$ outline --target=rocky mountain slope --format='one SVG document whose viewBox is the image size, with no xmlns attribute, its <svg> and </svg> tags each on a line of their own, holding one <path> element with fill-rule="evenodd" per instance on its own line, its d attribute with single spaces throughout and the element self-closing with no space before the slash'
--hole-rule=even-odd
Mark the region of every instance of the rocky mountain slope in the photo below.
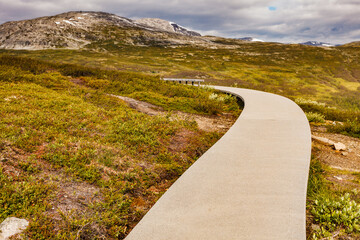
<svg viewBox="0 0 360 240">
<path fill-rule="evenodd" d="M 162 19 L 154 18 L 144 18 L 142 19 L 136 20 L 135 22 L 139 24 L 143 24 L 148 26 L 164 30 L 165 31 L 171 32 L 178 33 L 189 36 L 200 36 L 202 35 L 198 33 L 193 31 L 189 31 L 189 30 L 175 23 L 167 21 Z"/>
<path fill-rule="evenodd" d="M 299 43 L 302 45 L 316 46 L 319 47 L 331 47 L 336 45 L 334 45 L 329 43 L 314 41 L 306 41 L 308 42 Z"/>
<path fill-rule="evenodd" d="M 200 38 L 200 34 L 188 30 L 176 24 L 159 19 L 144 19 L 136 21 L 112 14 L 101 12 L 82 12 L 70 12 L 52 16 L 44 17 L 28 20 L 9 22 L 0 25 L 0 48 L 7 49 L 28 49 L 32 50 L 43 49 L 51 49 L 62 48 L 77 49 L 85 47 L 96 48 L 106 46 L 118 47 L 124 44 L 129 45 L 190 45 L 212 46 L 216 44 L 205 38 Z"/>
</svg>

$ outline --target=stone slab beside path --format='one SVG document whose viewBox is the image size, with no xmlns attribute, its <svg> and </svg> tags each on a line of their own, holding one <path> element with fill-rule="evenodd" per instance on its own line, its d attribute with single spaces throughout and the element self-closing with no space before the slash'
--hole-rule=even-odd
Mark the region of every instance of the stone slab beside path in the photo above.
<svg viewBox="0 0 360 240">
<path fill-rule="evenodd" d="M 258 91 L 237 88 L 223 87 L 214 88 L 239 96 L 244 100 L 245 106 L 243 111 L 239 118 L 226 134 L 188 169 L 169 189 L 150 210 L 128 236 L 126 240 L 250 240 L 264 239 L 285 240 L 306 240 L 305 221 L 306 193 L 311 150 L 311 134 L 309 124 L 304 113 L 295 103 L 288 99 L 277 95 Z"/>
<path fill-rule="evenodd" d="M 20 233 L 24 230 L 26 229 L 29 224 L 29 222 L 28 221 L 24 219 L 20 219 L 15 217 L 7 217 L 0 225 L 0 240 L 6 240 L 10 238 L 12 236 Z"/>
</svg>

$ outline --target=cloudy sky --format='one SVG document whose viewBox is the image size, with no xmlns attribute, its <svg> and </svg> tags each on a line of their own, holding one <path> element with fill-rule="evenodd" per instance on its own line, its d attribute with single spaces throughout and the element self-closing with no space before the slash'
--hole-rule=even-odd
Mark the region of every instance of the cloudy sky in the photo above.
<svg viewBox="0 0 360 240">
<path fill-rule="evenodd" d="M 228 37 L 245 37 L 250 36 L 262 39 L 266 41 L 291 42 L 299 42 L 314 40 L 338 44 L 354 41 L 360 41 L 360 0 L 276 0 L 272 1 L 264 0 L 55 0 L 0 0 L 0 24 L 7 21 L 20 20 L 49 15 L 75 10 L 83 10 L 104 11 L 131 18 L 154 17 L 169 20 L 204 34 Z"/>
</svg>

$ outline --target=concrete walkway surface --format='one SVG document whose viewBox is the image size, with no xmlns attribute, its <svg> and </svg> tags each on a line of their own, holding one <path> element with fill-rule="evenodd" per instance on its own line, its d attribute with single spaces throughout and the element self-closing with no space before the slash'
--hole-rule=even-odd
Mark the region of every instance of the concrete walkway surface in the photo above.
<svg viewBox="0 0 360 240">
<path fill-rule="evenodd" d="M 295 103 L 288 99 L 277 95 L 253 90 L 217 86 L 216 89 L 227 92 L 240 97 L 244 100 L 245 106 L 243 111 L 239 118 L 226 134 L 190 167 L 169 189 L 150 210 L 126 238 L 126 240 L 250 240 L 264 239 L 285 240 L 306 240 L 305 221 L 306 193 L 310 158 L 311 154 L 311 134 L 309 124 L 304 113 Z"/>
</svg>

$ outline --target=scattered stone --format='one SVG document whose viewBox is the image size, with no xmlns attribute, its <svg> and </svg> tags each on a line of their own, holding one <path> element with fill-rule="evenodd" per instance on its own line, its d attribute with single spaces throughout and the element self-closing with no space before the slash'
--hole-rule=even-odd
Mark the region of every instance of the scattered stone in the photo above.
<svg viewBox="0 0 360 240">
<path fill-rule="evenodd" d="M 336 143 L 331 140 L 328 139 L 324 137 L 321 137 L 312 135 L 312 139 L 317 141 L 325 145 L 333 146 L 336 151 L 344 151 L 346 150 L 346 146 L 343 143 L 339 142 Z"/>
<path fill-rule="evenodd" d="M 343 156 L 347 156 L 349 154 L 347 152 L 343 152 L 341 153 Z"/>
<path fill-rule="evenodd" d="M 320 226 L 316 224 L 312 224 L 311 227 L 314 231 L 320 230 Z"/>
<path fill-rule="evenodd" d="M 334 176 L 334 178 L 336 178 L 338 180 L 342 181 L 344 179 L 338 176 Z"/>
<path fill-rule="evenodd" d="M 318 141 L 323 144 L 327 145 L 331 145 L 330 146 L 335 144 L 336 143 L 326 138 L 322 137 L 314 136 L 313 134 L 312 139 Z"/>
<path fill-rule="evenodd" d="M 9 239 L 13 235 L 21 233 L 22 231 L 26 229 L 29 224 L 30 223 L 26 220 L 13 217 L 7 217 L 0 225 L 0 240 L 5 240 Z"/>
<path fill-rule="evenodd" d="M 343 143 L 339 142 L 338 143 L 334 143 L 333 145 L 335 150 L 340 151 L 342 151 L 346 150 L 346 147 Z"/>
</svg>

